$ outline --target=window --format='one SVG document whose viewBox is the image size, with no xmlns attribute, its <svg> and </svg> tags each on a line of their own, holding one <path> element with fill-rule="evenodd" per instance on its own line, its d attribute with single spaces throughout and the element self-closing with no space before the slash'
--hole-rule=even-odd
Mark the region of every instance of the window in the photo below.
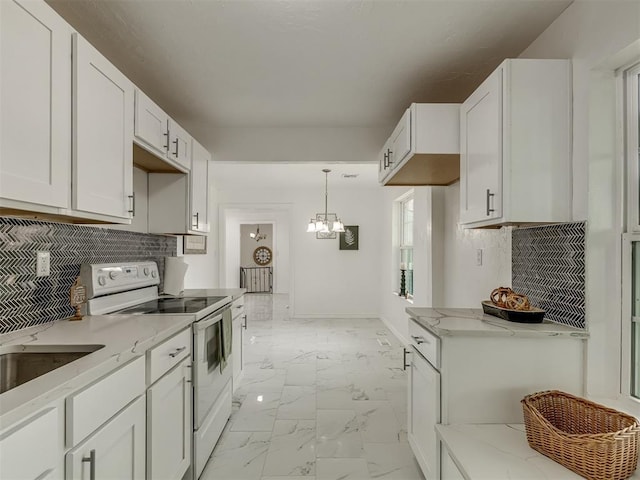
<svg viewBox="0 0 640 480">
<path fill-rule="evenodd" d="M 400 222 L 399 235 L 399 252 L 398 256 L 399 266 L 397 289 L 398 294 L 407 298 L 413 298 L 413 207 L 414 201 L 413 196 L 413 192 L 411 192 L 399 200 L 399 218 Z"/>
<path fill-rule="evenodd" d="M 626 71 L 625 77 L 626 87 L 626 118 L 627 200 L 627 231 L 632 232 L 624 235 L 623 279 L 624 291 L 623 299 L 622 352 L 623 365 L 622 372 L 622 391 L 640 400 L 640 214 L 640 105 L 640 64 Z"/>
</svg>

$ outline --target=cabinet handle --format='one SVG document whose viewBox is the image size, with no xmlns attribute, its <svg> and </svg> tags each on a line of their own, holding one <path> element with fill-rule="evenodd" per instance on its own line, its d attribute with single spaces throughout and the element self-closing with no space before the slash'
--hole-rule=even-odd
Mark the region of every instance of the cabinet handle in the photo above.
<svg viewBox="0 0 640 480">
<path fill-rule="evenodd" d="M 195 221 L 192 225 L 192 228 L 197 229 L 199 224 L 199 212 L 196 212 L 196 214 L 193 214 L 192 217 L 195 217 Z"/>
<path fill-rule="evenodd" d="M 389 155 L 387 151 L 384 155 L 383 169 L 384 167 L 385 171 L 389 166 L 389 161 L 388 163 L 389 157 Z"/>
<path fill-rule="evenodd" d="M 403 370 L 407 371 L 406 370 L 408 366 L 409 368 L 411 365 L 412 364 L 407 364 L 407 354 L 412 353 L 407 350 L 407 349 L 403 347 Z"/>
<path fill-rule="evenodd" d="M 490 217 L 491 213 L 495 211 L 495 209 L 491 208 L 490 209 L 491 198 L 495 196 L 495 194 L 490 192 L 490 189 L 486 189 L 486 215 Z"/>
<path fill-rule="evenodd" d="M 169 356 L 173 358 L 174 358 L 178 355 L 183 351 L 186 350 L 186 346 L 185 346 L 175 349 L 175 351 L 169 353 Z"/>
<path fill-rule="evenodd" d="M 130 215 L 135 218 L 135 192 L 133 192 L 132 195 L 128 195 L 128 199 L 129 197 L 131 200 L 131 209 L 127 211 L 132 214 Z"/>
<path fill-rule="evenodd" d="M 163 134 L 166 138 L 166 142 L 164 146 L 164 149 L 167 151 L 169 151 L 169 142 L 170 144 L 169 135 L 169 130 L 168 130 Z"/>
<path fill-rule="evenodd" d="M 88 462 L 90 465 L 90 480 L 95 480 L 96 478 L 96 461 L 95 456 L 96 452 L 95 449 L 91 449 L 89 457 L 82 457 L 82 461 L 83 463 Z"/>
<path fill-rule="evenodd" d="M 425 337 L 419 336 L 411 335 L 411 338 L 419 345 L 423 343 L 431 344 L 430 343 L 430 342 L 424 338 Z"/>
<path fill-rule="evenodd" d="M 247 316 L 246 314 L 243 316 L 244 320 L 244 324 L 242 325 L 245 330 L 247 329 Z"/>
<path fill-rule="evenodd" d="M 176 158 L 179 156 L 179 140 L 180 139 L 176 138 L 173 143 L 175 144 L 176 148 L 175 147 L 175 152 L 174 154 Z"/>
<path fill-rule="evenodd" d="M 388 166 L 389 166 L 393 163 L 394 163 L 391 159 L 391 157 L 393 153 L 394 152 L 389 149 L 387 149 L 387 158 Z"/>
</svg>

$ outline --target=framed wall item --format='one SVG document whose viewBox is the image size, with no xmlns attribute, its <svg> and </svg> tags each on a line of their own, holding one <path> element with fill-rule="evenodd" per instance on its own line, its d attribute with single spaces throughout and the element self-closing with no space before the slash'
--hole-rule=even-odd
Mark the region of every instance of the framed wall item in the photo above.
<svg viewBox="0 0 640 480">
<path fill-rule="evenodd" d="M 253 255 L 253 259 L 256 264 L 260 266 L 265 266 L 271 263 L 273 257 L 272 252 L 270 248 L 266 246 L 259 246 L 254 250 Z"/>
<path fill-rule="evenodd" d="M 320 213 L 316 213 L 316 222 L 325 222 L 329 225 L 333 225 L 333 223 L 337 221 L 337 214 L 333 213 L 326 213 L 328 214 Z M 316 239 L 336 239 L 338 234 L 334 231 L 325 232 L 317 231 L 316 234 Z"/>
<path fill-rule="evenodd" d="M 206 244 L 207 236 L 191 235 L 184 235 L 183 238 L 183 254 L 207 254 L 207 242 Z"/>
<path fill-rule="evenodd" d="M 359 250 L 359 226 L 345 226 L 345 231 L 340 233 L 339 244 L 339 250 Z"/>
</svg>

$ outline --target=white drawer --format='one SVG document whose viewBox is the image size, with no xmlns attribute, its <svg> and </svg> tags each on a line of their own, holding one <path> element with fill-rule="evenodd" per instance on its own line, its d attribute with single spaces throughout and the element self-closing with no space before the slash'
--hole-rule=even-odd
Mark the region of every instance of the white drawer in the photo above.
<svg viewBox="0 0 640 480">
<path fill-rule="evenodd" d="M 66 442 L 69 447 L 77 444 L 137 397 L 145 392 L 145 357 L 139 357 L 118 370 L 66 398 Z"/>
<path fill-rule="evenodd" d="M 409 321 L 409 332 L 411 343 L 435 368 L 440 369 L 440 350 L 439 338 L 420 325 L 415 320 L 411 319 Z"/>
<path fill-rule="evenodd" d="M 185 358 L 191 355 L 192 333 L 190 328 L 188 328 L 160 344 L 154 347 L 147 352 L 147 381 L 148 385 L 152 384 L 168 371 Z"/>
<path fill-rule="evenodd" d="M 245 310 L 244 306 L 245 304 L 244 299 L 244 295 L 232 302 L 231 306 L 232 314 L 232 318 L 235 319 L 239 316 L 244 314 Z"/>
</svg>

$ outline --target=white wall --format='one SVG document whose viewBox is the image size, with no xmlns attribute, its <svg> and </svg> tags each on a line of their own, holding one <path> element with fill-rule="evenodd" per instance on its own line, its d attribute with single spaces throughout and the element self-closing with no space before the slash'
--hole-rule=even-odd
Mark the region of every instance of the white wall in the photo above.
<svg viewBox="0 0 640 480">
<path fill-rule="evenodd" d="M 464 229 L 458 225 L 459 217 L 460 184 L 456 183 L 446 188 L 444 207 L 444 248 L 445 252 L 444 277 L 444 299 L 443 306 L 452 307 L 481 308 L 481 301 L 488 299 L 491 291 L 498 286 L 511 286 L 511 228 L 491 229 Z M 478 248 L 482 250 L 482 265 L 478 266 L 476 261 Z"/>
<path fill-rule="evenodd" d="M 214 154 L 217 161 L 254 162 L 343 162 L 351 163 L 370 162 L 375 159 L 390 131 L 389 127 L 362 128 L 354 127 L 333 127 L 319 128 L 315 127 L 249 128 L 219 128 L 212 131 L 215 144 Z"/>
<path fill-rule="evenodd" d="M 507 228 L 496 230 L 465 230 L 458 226 L 459 216 L 459 183 L 446 187 L 414 187 L 414 306 L 481 308 L 480 302 L 488 298 L 491 290 L 498 286 L 511 284 L 511 230 Z M 408 340 L 406 307 L 413 304 L 393 294 L 397 264 L 387 260 L 381 272 L 381 318 L 404 342 Z M 385 234 L 381 252 L 383 257 L 392 258 L 397 237 L 397 229 L 394 223 L 394 202 L 409 189 L 404 187 L 386 187 L 383 203 L 384 222 L 395 227 Z M 483 266 L 476 266 L 477 249 L 483 249 Z"/>
<path fill-rule="evenodd" d="M 381 207 L 381 188 L 329 189 L 329 212 L 338 213 L 345 225 L 358 225 L 360 237 L 358 251 L 339 251 L 338 240 L 317 240 L 314 234 L 305 232 L 310 217 L 323 210 L 323 192 L 291 188 L 272 190 L 249 189 L 245 190 L 235 188 L 220 190 L 221 212 L 237 210 L 248 212 L 254 211 L 258 206 L 289 205 L 291 224 L 289 235 L 290 245 L 290 293 L 292 297 L 293 316 L 314 318 L 331 317 L 378 317 L 379 307 L 378 296 L 380 263 L 386 259 L 380 252 L 380 237 L 389 229 L 379 218 Z M 235 265 L 239 265 L 239 252 L 234 252 L 234 240 L 229 232 L 240 222 L 236 216 L 222 213 L 221 218 L 226 224 L 225 243 L 224 273 L 225 281 L 234 281 Z M 277 252 L 276 259 L 281 265 L 282 259 Z M 280 226 L 277 221 L 273 224 L 277 232 Z M 277 243 L 273 246 L 278 251 L 279 247 Z"/>
<path fill-rule="evenodd" d="M 220 284 L 224 287 L 235 288 L 239 287 L 240 281 L 239 269 L 241 265 L 241 224 L 253 223 L 271 224 L 273 232 L 272 236 L 273 270 L 273 293 L 288 294 L 291 290 L 291 259 L 290 230 L 291 204 L 286 203 L 274 204 L 259 203 L 253 204 L 248 203 L 238 204 L 220 204 L 220 241 L 222 256 L 220 260 Z"/>
<path fill-rule="evenodd" d="M 616 149 L 618 142 L 615 129 L 616 115 L 614 70 L 635 56 L 640 57 L 640 48 L 636 47 L 630 53 L 627 48 L 640 38 L 640 1 L 580 1 L 574 3 L 521 54 L 526 58 L 571 58 L 573 62 L 573 131 L 574 218 L 578 220 L 587 219 L 586 298 L 587 323 L 590 333 L 587 368 L 587 393 L 598 396 L 607 396 L 619 393 L 620 299 L 621 264 L 620 239 L 622 219 L 621 196 L 622 182 L 621 161 Z"/>
</svg>

